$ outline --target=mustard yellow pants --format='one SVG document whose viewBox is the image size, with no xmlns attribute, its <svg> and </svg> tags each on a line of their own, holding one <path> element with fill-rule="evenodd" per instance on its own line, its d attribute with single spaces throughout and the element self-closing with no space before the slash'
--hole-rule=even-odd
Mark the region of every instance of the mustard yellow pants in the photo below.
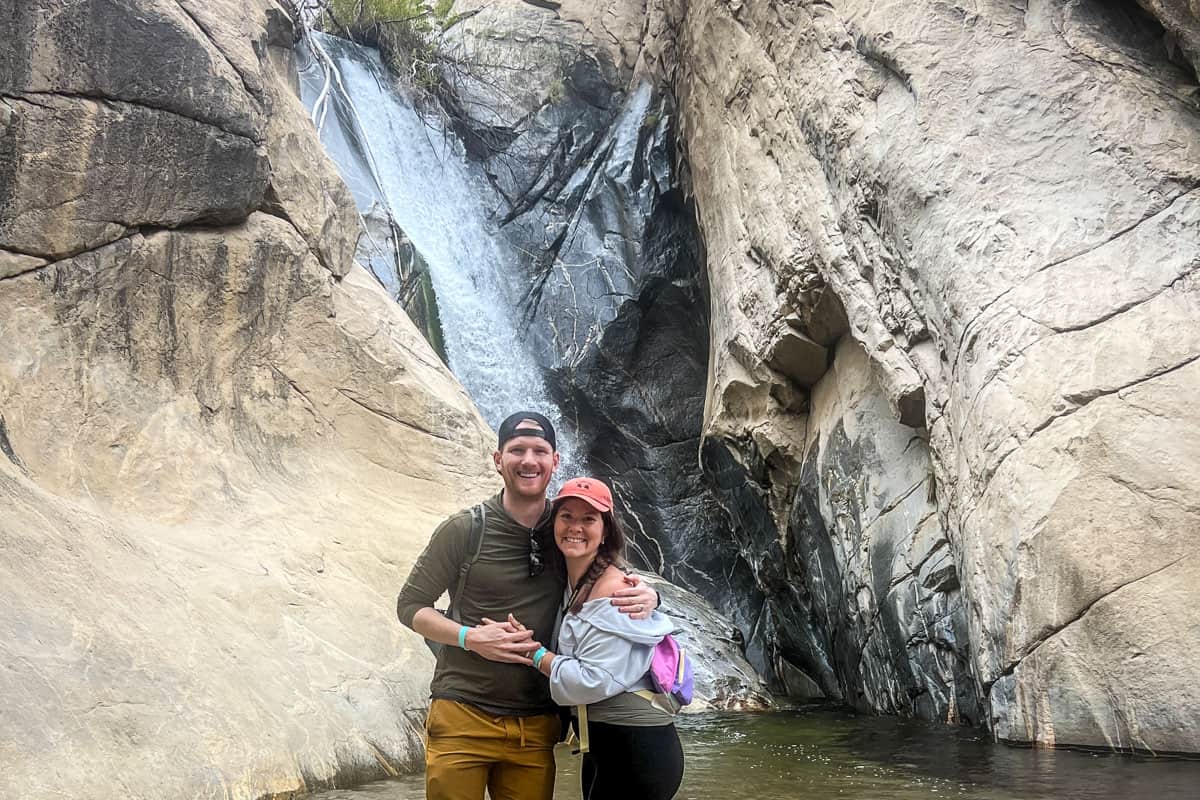
<svg viewBox="0 0 1200 800">
<path fill-rule="evenodd" d="M 443 699 L 433 699 L 426 723 L 426 800 L 482 800 L 486 788 L 492 800 L 552 800 L 555 772 L 553 749 L 559 739 L 560 721 L 556 715 L 541 715 L 529 717 L 495 717 L 472 706 Z"/>
</svg>

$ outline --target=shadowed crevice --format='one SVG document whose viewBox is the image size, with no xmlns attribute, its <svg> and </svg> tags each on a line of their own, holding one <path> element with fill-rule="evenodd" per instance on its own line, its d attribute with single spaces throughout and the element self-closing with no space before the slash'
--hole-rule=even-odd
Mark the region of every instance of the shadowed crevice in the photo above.
<svg viewBox="0 0 1200 800">
<path fill-rule="evenodd" d="M 25 466 L 21 460 L 16 454 L 8 434 L 5 418 L 0 414 L 0 453 L 2 453 L 16 466 L 24 472 L 26 471 Z"/>
</svg>

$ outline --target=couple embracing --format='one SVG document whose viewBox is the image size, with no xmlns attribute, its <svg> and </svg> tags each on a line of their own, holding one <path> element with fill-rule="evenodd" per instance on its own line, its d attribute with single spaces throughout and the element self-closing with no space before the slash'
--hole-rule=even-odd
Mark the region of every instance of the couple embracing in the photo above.
<svg viewBox="0 0 1200 800">
<path fill-rule="evenodd" d="M 677 790 L 683 774 L 683 755 L 673 722 L 676 706 L 661 702 L 646 676 L 656 645 L 673 627 L 657 610 L 657 593 L 623 570 L 624 535 L 607 485 L 588 477 L 569 480 L 550 502 L 545 493 L 559 461 L 554 430 L 548 418 L 522 410 L 502 422 L 494 463 L 505 484 L 499 495 L 450 517 L 437 528 L 399 595 L 397 610 L 401 622 L 429 640 L 441 644 L 431 688 L 432 702 L 426 724 L 426 787 L 428 800 L 482 800 L 485 788 L 493 800 L 551 800 L 555 774 L 553 748 L 562 735 L 558 706 L 580 707 L 588 742 L 581 769 L 584 800 L 669 800 Z M 447 591 L 452 592 L 452 619 L 432 606 Z"/>
</svg>

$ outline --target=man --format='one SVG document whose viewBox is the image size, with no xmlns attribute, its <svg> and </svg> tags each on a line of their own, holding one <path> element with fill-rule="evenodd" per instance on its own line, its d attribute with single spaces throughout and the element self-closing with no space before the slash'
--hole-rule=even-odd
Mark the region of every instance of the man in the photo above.
<svg viewBox="0 0 1200 800">
<path fill-rule="evenodd" d="M 553 747 L 560 737 L 560 722 L 545 678 L 533 667 L 529 656 L 542 643 L 550 645 L 566 583 L 549 548 L 555 548 L 546 490 L 559 461 L 553 425 L 539 413 L 523 411 L 509 416 L 501 425 L 493 460 L 505 486 L 500 494 L 484 502 L 485 520 L 478 558 L 472 563 L 462 595 L 454 610 L 460 623 L 433 609 L 433 602 L 457 584 L 460 567 L 470 556 L 471 510 L 459 511 L 440 525 L 417 561 L 398 599 L 397 608 L 401 622 L 426 638 L 442 644 L 431 686 L 432 703 L 426 725 L 426 783 L 428 800 L 482 800 L 486 787 L 492 800 L 552 800 L 554 780 Z M 646 616 L 658 604 L 657 593 L 635 581 L 633 586 L 618 591 L 612 603 L 636 617 Z M 527 627 L 509 623 L 510 614 Z"/>
</svg>

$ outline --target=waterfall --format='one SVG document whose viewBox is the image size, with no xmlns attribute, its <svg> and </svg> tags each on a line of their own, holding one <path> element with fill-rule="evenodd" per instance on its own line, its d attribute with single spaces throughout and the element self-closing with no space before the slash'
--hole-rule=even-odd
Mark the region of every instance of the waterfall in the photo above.
<svg viewBox="0 0 1200 800">
<path fill-rule="evenodd" d="M 572 474 L 571 443 L 557 406 L 549 400 L 540 370 L 518 330 L 515 304 L 525 282 L 519 255 L 489 221 L 489 190 L 467 160 L 457 137 L 417 111 L 373 50 L 324 34 L 311 31 L 312 42 L 299 45 L 301 97 L 320 125 L 320 137 L 364 216 L 383 215 L 403 231 L 427 264 L 437 300 L 450 367 L 494 429 L 507 414 L 520 409 L 540 410 L 555 423 L 564 466 L 559 475 Z M 367 258 L 359 258 L 394 293 L 394 272 Z"/>
</svg>

